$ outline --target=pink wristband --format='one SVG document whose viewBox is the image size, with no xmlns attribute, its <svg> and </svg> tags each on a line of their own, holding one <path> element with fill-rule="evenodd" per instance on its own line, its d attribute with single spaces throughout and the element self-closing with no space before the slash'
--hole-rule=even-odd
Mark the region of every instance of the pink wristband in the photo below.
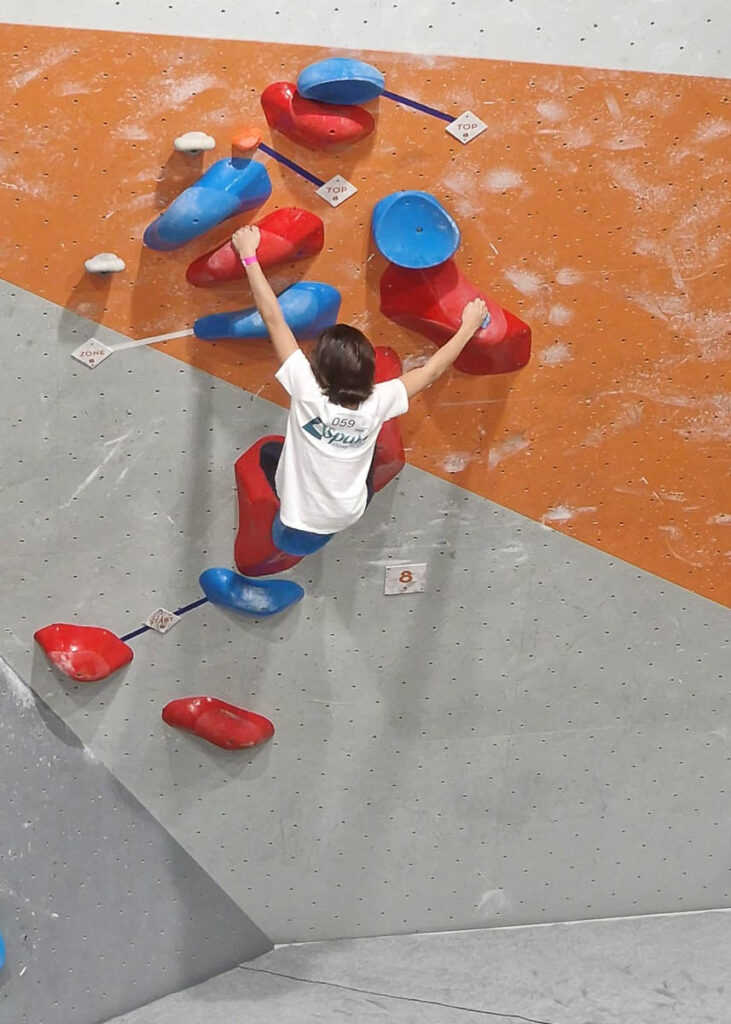
<svg viewBox="0 0 731 1024">
<path fill-rule="evenodd" d="M 258 263 L 258 259 L 256 255 L 248 256 L 244 258 L 242 262 L 246 266 L 250 265 L 254 263 Z"/>
</svg>

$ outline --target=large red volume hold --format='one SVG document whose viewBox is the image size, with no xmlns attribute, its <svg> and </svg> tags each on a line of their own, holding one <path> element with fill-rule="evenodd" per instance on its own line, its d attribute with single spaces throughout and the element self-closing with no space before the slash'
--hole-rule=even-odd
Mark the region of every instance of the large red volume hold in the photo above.
<svg viewBox="0 0 731 1024">
<path fill-rule="evenodd" d="M 518 370 L 528 362 L 531 349 L 531 332 L 529 326 L 513 314 L 505 310 L 463 276 L 452 259 L 435 267 L 416 270 L 389 264 L 381 279 L 381 312 L 395 323 L 420 333 L 440 346 L 450 339 L 460 326 L 462 310 L 468 302 L 478 297 L 486 302 L 490 316 L 490 325 L 477 331 L 455 362 L 455 368 L 463 372 L 477 375 L 496 374 Z"/>
<path fill-rule="evenodd" d="M 299 94 L 293 82 L 277 82 L 266 88 L 261 97 L 261 102 L 268 125 L 293 141 L 311 149 L 326 149 L 335 145 L 356 142 L 372 133 L 375 127 L 375 121 L 369 112 L 359 106 L 332 105 L 306 99 Z"/>
<path fill-rule="evenodd" d="M 42 648 L 51 662 L 66 675 L 77 682 L 94 682 L 102 680 L 133 660 L 133 650 L 115 634 L 102 627 L 63 623 L 55 623 L 35 631 L 34 639 Z"/>
<path fill-rule="evenodd" d="M 319 216 L 303 209 L 292 207 L 275 210 L 257 222 L 262 237 L 257 251 L 257 259 L 264 270 L 286 262 L 302 260 L 321 252 L 324 242 L 324 224 Z M 245 269 L 230 240 L 221 246 L 204 254 L 191 263 L 186 274 L 187 280 L 195 286 L 206 287 L 222 282 L 238 280 L 245 277 Z"/>
<path fill-rule="evenodd" d="M 282 442 L 284 437 L 272 435 L 261 438 L 237 459 L 234 468 L 238 499 L 238 530 L 234 547 L 234 560 L 239 572 L 246 576 L 258 577 L 282 572 L 296 565 L 302 558 L 284 553 L 275 546 L 272 540 L 272 524 L 279 507 L 279 502 L 261 468 L 260 461 L 260 450 L 265 443 L 274 441 Z"/>
<path fill-rule="evenodd" d="M 265 717 L 210 696 L 196 696 L 177 699 L 167 704 L 162 711 L 162 719 L 170 726 L 186 730 L 215 745 L 228 750 L 249 748 L 266 741 L 274 734 L 274 725 Z"/>
<path fill-rule="evenodd" d="M 379 433 L 376 445 L 373 484 L 375 493 L 381 490 L 403 469 L 405 462 L 405 454 L 398 419 L 393 419 L 384 423 Z M 378 383 L 399 377 L 402 373 L 402 366 L 398 354 L 389 347 L 377 346 L 375 350 L 376 359 L 375 366 L 375 381 Z"/>
</svg>

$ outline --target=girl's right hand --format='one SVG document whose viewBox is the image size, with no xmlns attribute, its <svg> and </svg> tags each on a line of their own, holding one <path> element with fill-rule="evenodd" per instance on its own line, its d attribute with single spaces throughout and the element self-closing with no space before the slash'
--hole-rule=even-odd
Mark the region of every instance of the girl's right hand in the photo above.
<svg viewBox="0 0 731 1024">
<path fill-rule="evenodd" d="M 240 228 L 232 235 L 232 245 L 241 258 L 254 256 L 260 243 L 261 237 L 259 228 L 253 225 L 249 225 Z"/>
<path fill-rule="evenodd" d="M 473 334 L 481 327 L 487 315 L 488 311 L 486 303 L 480 298 L 476 298 L 467 304 L 463 309 L 461 321 L 463 326 Z"/>
</svg>

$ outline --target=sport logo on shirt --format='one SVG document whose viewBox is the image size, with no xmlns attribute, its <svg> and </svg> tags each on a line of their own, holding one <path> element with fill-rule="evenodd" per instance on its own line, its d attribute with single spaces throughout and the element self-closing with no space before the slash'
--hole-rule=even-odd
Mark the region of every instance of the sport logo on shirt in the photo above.
<svg viewBox="0 0 731 1024">
<path fill-rule="evenodd" d="M 316 417 L 304 424 L 302 429 L 318 440 L 324 441 L 330 445 L 336 445 L 344 447 L 356 447 L 361 445 L 366 442 L 366 437 L 359 434 L 349 434 L 325 424 L 320 417 Z"/>
</svg>

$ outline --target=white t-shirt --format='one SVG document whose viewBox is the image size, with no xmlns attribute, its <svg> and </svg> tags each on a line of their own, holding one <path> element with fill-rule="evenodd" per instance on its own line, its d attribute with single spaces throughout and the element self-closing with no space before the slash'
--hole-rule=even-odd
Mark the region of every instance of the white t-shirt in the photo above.
<svg viewBox="0 0 731 1024">
<path fill-rule="evenodd" d="M 314 533 L 326 534 L 338 532 L 355 523 L 363 515 L 367 500 L 366 482 L 380 428 L 385 421 L 405 413 L 409 404 L 405 387 L 399 379 L 376 384 L 372 393 L 355 411 L 332 403 L 322 391 L 304 352 L 299 350 L 288 357 L 275 375 L 290 396 L 291 402 L 284 446 L 276 474 L 276 483 L 280 501 L 280 519 L 285 526 Z"/>
</svg>

